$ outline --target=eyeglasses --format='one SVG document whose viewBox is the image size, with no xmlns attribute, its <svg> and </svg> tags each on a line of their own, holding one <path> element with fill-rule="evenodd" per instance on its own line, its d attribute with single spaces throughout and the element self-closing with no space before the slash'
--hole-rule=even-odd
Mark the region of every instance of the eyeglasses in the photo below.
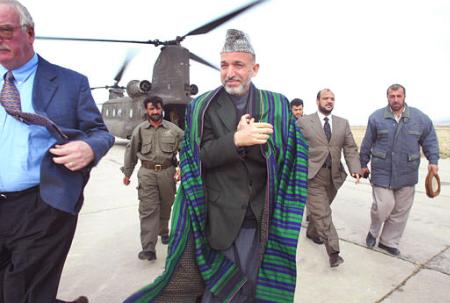
<svg viewBox="0 0 450 303">
<path fill-rule="evenodd" d="M 12 26 L 7 25 L 5 26 L 0 26 L 0 38 L 5 39 L 7 40 L 12 39 L 14 32 L 16 29 L 24 27 L 26 25 Z"/>
</svg>

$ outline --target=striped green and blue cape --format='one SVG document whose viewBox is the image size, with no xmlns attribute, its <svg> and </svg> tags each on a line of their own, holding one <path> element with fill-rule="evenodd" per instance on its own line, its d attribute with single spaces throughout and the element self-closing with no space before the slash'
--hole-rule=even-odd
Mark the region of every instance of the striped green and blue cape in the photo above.
<svg viewBox="0 0 450 303">
<path fill-rule="evenodd" d="M 265 147 L 265 156 L 267 160 L 268 176 L 268 184 L 267 199 L 261 227 L 265 249 L 258 274 L 256 298 L 258 302 L 277 302 L 284 303 L 293 301 L 296 283 L 296 256 L 297 244 L 307 196 L 307 177 L 308 149 L 307 144 L 289 109 L 288 99 L 280 94 L 257 89 L 252 85 L 253 102 L 251 115 L 261 122 L 273 124 L 274 132 Z M 195 98 L 187 107 L 186 114 L 185 134 L 180 154 L 180 163 L 182 175 L 181 182 L 173 208 L 170 240 L 164 273 L 150 285 L 145 287 L 126 299 L 124 303 L 137 303 L 158 302 L 158 297 L 169 282 L 185 249 L 189 236 L 194 238 L 196 263 L 205 286 L 214 294 L 224 302 L 229 302 L 246 281 L 246 277 L 240 272 L 236 265 L 223 256 L 221 252 L 211 249 L 208 244 L 205 233 L 207 209 L 204 186 L 201 175 L 200 148 L 204 114 L 209 104 L 222 89 L 221 87 Z"/>
</svg>

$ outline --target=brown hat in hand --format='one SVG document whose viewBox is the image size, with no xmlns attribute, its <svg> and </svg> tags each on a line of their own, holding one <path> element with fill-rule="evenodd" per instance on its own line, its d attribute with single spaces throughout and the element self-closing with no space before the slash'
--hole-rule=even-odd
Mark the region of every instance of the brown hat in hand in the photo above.
<svg viewBox="0 0 450 303">
<path fill-rule="evenodd" d="M 439 195 L 441 186 L 440 181 L 439 175 L 434 175 L 429 171 L 425 180 L 425 185 L 426 193 L 428 197 L 433 198 Z"/>
</svg>

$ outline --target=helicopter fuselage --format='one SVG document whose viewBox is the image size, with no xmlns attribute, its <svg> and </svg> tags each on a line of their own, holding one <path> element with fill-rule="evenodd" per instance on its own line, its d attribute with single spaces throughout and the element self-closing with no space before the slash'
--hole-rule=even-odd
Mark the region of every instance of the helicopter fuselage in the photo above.
<svg viewBox="0 0 450 303">
<path fill-rule="evenodd" d="M 128 96 L 122 97 L 110 89 L 110 100 L 104 103 L 102 109 L 102 116 L 110 132 L 116 136 L 122 138 L 130 138 L 134 128 L 146 118 L 143 103 L 146 96 L 156 95 L 163 99 L 165 113 L 164 118 L 178 125 L 179 127 L 184 128 L 184 113 L 186 105 L 192 100 L 191 96 L 196 94 L 198 91 L 197 85 L 191 85 L 189 81 L 189 51 L 180 45 L 169 45 L 162 48 L 157 60 L 154 64 L 152 82 L 133 80 L 129 82 L 126 89 Z"/>
<path fill-rule="evenodd" d="M 117 137 L 129 139 L 131 136 L 133 129 L 145 119 L 145 111 L 143 107 L 143 103 L 144 97 L 130 98 L 132 97 L 123 97 L 109 100 L 102 105 L 102 116 L 108 129 L 113 135 Z"/>
</svg>

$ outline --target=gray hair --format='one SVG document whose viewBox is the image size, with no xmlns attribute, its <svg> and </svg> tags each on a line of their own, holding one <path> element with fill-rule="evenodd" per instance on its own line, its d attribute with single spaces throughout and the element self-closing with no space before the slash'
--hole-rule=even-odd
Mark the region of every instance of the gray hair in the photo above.
<svg viewBox="0 0 450 303">
<path fill-rule="evenodd" d="M 21 26 L 26 27 L 34 28 L 34 22 L 32 17 L 27 8 L 20 3 L 19 1 L 13 0 L 0 0 L 0 4 L 5 4 L 10 6 L 14 8 L 17 12 L 19 16 Z"/>
</svg>

